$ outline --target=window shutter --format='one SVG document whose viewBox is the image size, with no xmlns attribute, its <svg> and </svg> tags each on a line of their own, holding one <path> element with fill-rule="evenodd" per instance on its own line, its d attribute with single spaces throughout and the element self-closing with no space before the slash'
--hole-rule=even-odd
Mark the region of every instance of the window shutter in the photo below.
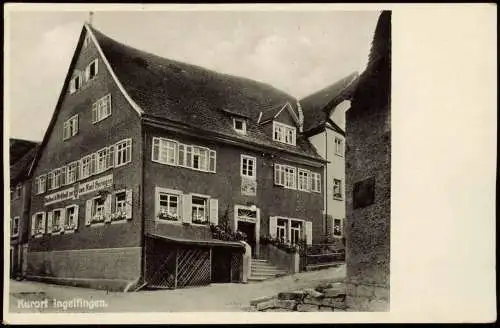
<svg viewBox="0 0 500 328">
<path fill-rule="evenodd" d="M 312 245 L 312 222 L 308 221 L 305 222 L 305 227 L 306 241 L 307 245 Z"/>
<path fill-rule="evenodd" d="M 111 201 L 112 195 L 110 194 L 108 194 L 104 202 L 104 222 L 111 222 Z"/>
<path fill-rule="evenodd" d="M 211 150 L 209 153 L 209 171 L 212 172 L 216 172 L 216 152 Z"/>
<path fill-rule="evenodd" d="M 75 230 L 79 229 L 78 228 L 79 220 L 79 206 L 77 205 L 74 206 L 75 210 L 74 219 L 73 224 L 74 222 Z"/>
<path fill-rule="evenodd" d="M 178 144 L 178 165 L 180 166 L 184 166 L 185 164 L 185 145 L 181 144 Z"/>
<path fill-rule="evenodd" d="M 96 155 L 95 153 L 91 155 L 90 164 L 90 175 L 91 175 L 95 174 L 96 168 Z"/>
<path fill-rule="evenodd" d="M 108 168 L 112 168 L 114 165 L 114 146 L 109 146 L 111 147 L 108 147 L 107 157 L 106 161 L 107 159 L 106 167 Z"/>
<path fill-rule="evenodd" d="M 193 151 L 192 146 L 188 145 L 186 147 L 186 167 L 190 167 L 190 169 L 193 165 L 193 160 L 192 155 L 193 157 Z"/>
<path fill-rule="evenodd" d="M 85 225 L 89 226 L 91 222 L 92 210 L 92 200 L 88 200 L 86 201 L 85 216 Z"/>
<path fill-rule="evenodd" d="M 132 207 L 133 203 L 132 194 L 132 189 L 131 191 L 130 189 L 126 191 L 126 202 L 125 206 L 126 218 L 128 219 L 132 219 Z"/>
<path fill-rule="evenodd" d="M 184 222 L 191 223 L 192 221 L 192 204 L 191 202 L 192 198 L 190 194 L 186 194 L 182 195 L 182 221 Z"/>
<path fill-rule="evenodd" d="M 70 92 L 71 94 L 75 92 L 76 91 L 75 84 L 75 78 L 73 77 L 70 82 Z"/>
<path fill-rule="evenodd" d="M 35 228 L 36 218 L 36 214 L 33 214 L 31 220 L 31 235 L 32 237 L 35 233 Z"/>
<path fill-rule="evenodd" d="M 63 209 L 65 208 L 61 209 L 61 213 L 60 220 L 59 224 L 61 232 L 63 230 L 64 230 L 65 217 L 66 213 L 65 209 Z"/>
<path fill-rule="evenodd" d="M 97 121 L 97 102 L 92 105 L 92 123 L 98 122 Z"/>
<path fill-rule="evenodd" d="M 214 225 L 218 225 L 218 199 L 210 199 L 209 207 L 210 213 L 210 223 Z"/>
<path fill-rule="evenodd" d="M 128 141 L 127 139 L 126 146 L 127 144 L 125 156 L 126 158 L 126 163 L 127 163 L 131 161 L 132 151 L 132 141 L 130 138 Z"/>
<path fill-rule="evenodd" d="M 152 160 L 157 161 L 159 160 L 159 139 L 154 137 L 153 140 L 152 145 L 153 143 L 152 152 Z"/>
<path fill-rule="evenodd" d="M 99 61 L 97 59 L 94 61 L 95 65 L 95 75 L 99 74 L 98 73 L 98 63 Z"/>
<path fill-rule="evenodd" d="M 46 231 L 46 215 L 45 211 L 42 215 L 42 233 L 45 233 Z"/>
<path fill-rule="evenodd" d="M 269 234 L 271 238 L 276 238 L 277 222 L 277 217 L 271 216 L 269 219 Z"/>
<path fill-rule="evenodd" d="M 53 226 L 53 212 L 51 211 L 52 212 L 48 212 L 47 219 L 47 233 L 51 233 L 53 229 L 52 230 Z"/>
</svg>

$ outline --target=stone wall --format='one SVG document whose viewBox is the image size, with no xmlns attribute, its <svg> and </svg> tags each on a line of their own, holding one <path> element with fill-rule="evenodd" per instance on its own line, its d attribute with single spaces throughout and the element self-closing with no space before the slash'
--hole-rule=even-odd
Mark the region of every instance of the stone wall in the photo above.
<svg viewBox="0 0 500 328">
<path fill-rule="evenodd" d="M 297 312 L 330 312 L 334 311 L 339 312 L 345 312 L 347 309 L 345 301 L 346 293 L 345 284 L 340 282 L 334 283 L 322 284 L 314 288 L 308 288 L 290 292 L 282 292 L 276 295 L 263 297 L 252 300 L 250 304 L 250 311 L 269 312 L 288 312 L 292 311 Z"/>
</svg>

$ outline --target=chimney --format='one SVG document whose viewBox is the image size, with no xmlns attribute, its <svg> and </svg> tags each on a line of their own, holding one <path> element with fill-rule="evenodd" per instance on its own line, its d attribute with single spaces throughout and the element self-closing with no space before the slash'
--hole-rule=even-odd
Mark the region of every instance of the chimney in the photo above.
<svg viewBox="0 0 500 328">
<path fill-rule="evenodd" d="M 299 122 L 299 132 L 303 132 L 303 130 L 304 118 L 303 113 L 300 102 L 298 100 L 297 102 L 297 106 Z"/>
<path fill-rule="evenodd" d="M 88 25 L 92 26 L 93 22 L 93 17 L 94 13 L 95 12 L 91 11 L 89 13 L 88 21 Z"/>
</svg>

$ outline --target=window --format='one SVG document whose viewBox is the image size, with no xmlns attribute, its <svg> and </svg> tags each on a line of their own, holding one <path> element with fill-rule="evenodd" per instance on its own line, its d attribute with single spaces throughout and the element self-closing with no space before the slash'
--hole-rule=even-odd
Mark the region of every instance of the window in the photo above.
<svg viewBox="0 0 500 328">
<path fill-rule="evenodd" d="M 292 145 L 296 145 L 296 128 L 282 123 L 277 122 L 273 122 L 273 140 Z"/>
<path fill-rule="evenodd" d="M 74 205 L 66 208 L 66 212 L 64 225 L 64 229 L 67 230 L 73 230 L 76 228 L 77 224 L 78 216 L 77 207 L 78 206 Z"/>
<path fill-rule="evenodd" d="M 204 224 L 208 222 L 207 209 L 207 198 L 193 196 L 192 199 L 192 221 L 193 223 Z"/>
<path fill-rule="evenodd" d="M 53 172 L 53 180 L 52 189 L 56 189 L 60 187 L 61 185 L 61 169 L 55 169 Z"/>
<path fill-rule="evenodd" d="M 321 174 L 319 173 L 311 172 L 311 191 L 316 192 L 321 192 Z"/>
<path fill-rule="evenodd" d="M 233 119 L 233 127 L 235 131 L 244 134 L 246 134 L 246 122 L 244 119 L 234 118 Z"/>
<path fill-rule="evenodd" d="M 184 167 L 207 172 L 215 172 L 216 166 L 216 152 L 204 147 L 183 144 L 173 140 L 156 137 L 153 138 L 152 153 L 152 160 L 159 163 Z"/>
<path fill-rule="evenodd" d="M 47 174 L 47 186 L 48 190 L 50 190 L 54 189 L 54 172 L 52 171 Z"/>
<path fill-rule="evenodd" d="M 334 179 L 333 188 L 333 197 L 336 199 L 341 199 L 342 197 L 342 191 L 341 180 L 337 179 Z"/>
<path fill-rule="evenodd" d="M 107 168 L 108 152 L 108 148 L 105 148 L 97 152 L 96 164 L 96 168 L 95 173 L 100 173 L 106 170 Z"/>
<path fill-rule="evenodd" d="M 338 156 L 343 156 L 344 151 L 343 146 L 343 140 L 341 138 L 335 137 L 335 154 L 340 155 Z"/>
<path fill-rule="evenodd" d="M 45 228 L 44 223 L 45 213 L 43 212 L 38 212 L 40 213 L 36 213 L 34 217 L 33 234 L 36 235 L 40 235 L 44 233 L 45 233 Z"/>
<path fill-rule="evenodd" d="M 12 195 L 11 193 L 12 199 L 15 199 L 13 200 L 18 199 L 21 197 L 21 192 L 22 188 L 21 185 L 16 185 L 16 186 L 12 191 Z"/>
<path fill-rule="evenodd" d="M 127 206 L 126 197 L 126 193 L 127 192 L 123 191 L 115 194 L 115 212 L 124 214 L 125 216 L 126 210 L 126 204 Z"/>
<path fill-rule="evenodd" d="M 159 193 L 159 202 L 160 212 L 158 217 L 165 220 L 174 221 L 178 220 L 179 216 L 179 197 L 178 195 L 163 193 Z"/>
<path fill-rule="evenodd" d="M 52 232 L 58 232 L 61 230 L 61 226 L 62 210 L 58 209 L 52 212 L 52 222 L 50 223 L 52 228 Z"/>
<path fill-rule="evenodd" d="M 297 221 L 291 220 L 291 236 L 290 240 L 291 244 L 298 244 L 301 238 L 302 223 L 301 221 Z"/>
<path fill-rule="evenodd" d="M 104 205 L 105 201 L 104 197 L 97 197 L 92 200 L 91 214 L 92 218 L 92 223 L 104 222 Z"/>
<path fill-rule="evenodd" d="M 86 68 L 85 73 L 85 80 L 88 81 L 92 80 L 97 74 L 98 72 L 98 62 L 96 58 L 95 60 L 90 63 Z"/>
<path fill-rule="evenodd" d="M 256 177 L 256 158 L 245 155 L 241 155 L 241 175 L 245 177 L 253 178 L 254 180 Z"/>
<path fill-rule="evenodd" d="M 287 226 L 288 220 L 282 219 L 278 219 L 277 222 L 277 233 L 276 235 L 278 239 L 282 242 L 288 241 L 287 240 Z"/>
<path fill-rule="evenodd" d="M 35 179 L 35 190 L 36 194 L 41 194 L 45 192 L 46 190 L 46 177 L 47 176 L 43 175 Z"/>
<path fill-rule="evenodd" d="M 71 118 L 64 122 L 63 133 L 63 139 L 66 140 L 74 136 L 78 133 L 78 114 L 71 117 Z"/>
<path fill-rule="evenodd" d="M 81 159 L 80 168 L 80 179 L 84 179 L 90 176 L 90 172 L 91 172 L 90 168 L 91 164 L 91 155 L 87 155 Z"/>
<path fill-rule="evenodd" d="M 284 186 L 285 188 L 294 189 L 296 188 L 296 172 L 295 167 L 285 165 L 275 164 L 275 184 L 278 185 Z"/>
<path fill-rule="evenodd" d="M 132 144 L 131 139 L 127 139 L 117 143 L 115 146 L 115 167 L 116 167 L 127 164 L 131 161 Z"/>
<path fill-rule="evenodd" d="M 76 92 L 81 86 L 81 77 L 79 72 L 77 72 L 75 76 L 71 79 L 70 84 L 70 92 L 71 94 Z"/>
<path fill-rule="evenodd" d="M 111 94 L 109 94 L 105 96 L 96 101 L 92 106 L 92 123 L 96 123 L 110 116 L 111 114 Z"/>
<path fill-rule="evenodd" d="M 333 235 L 334 234 L 336 236 L 340 236 L 342 235 L 342 231 L 341 220 L 339 219 L 334 219 Z"/>
<path fill-rule="evenodd" d="M 298 189 L 302 191 L 309 191 L 309 186 L 310 172 L 306 170 L 300 169 L 298 171 Z"/>
<path fill-rule="evenodd" d="M 20 217 L 14 217 L 11 221 L 11 236 L 14 237 L 18 236 L 19 232 L 19 223 Z"/>
<path fill-rule="evenodd" d="M 71 184 L 77 181 L 77 176 L 78 162 L 72 162 L 67 166 L 66 175 L 66 184 Z"/>
</svg>

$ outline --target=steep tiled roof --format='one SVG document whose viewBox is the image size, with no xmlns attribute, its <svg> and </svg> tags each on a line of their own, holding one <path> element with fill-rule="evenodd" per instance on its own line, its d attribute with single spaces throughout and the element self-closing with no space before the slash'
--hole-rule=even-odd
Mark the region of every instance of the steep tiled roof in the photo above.
<svg viewBox="0 0 500 328">
<path fill-rule="evenodd" d="M 15 184 L 22 181 L 27 177 L 30 166 L 34 159 L 38 149 L 39 145 L 38 143 L 34 143 L 35 146 L 30 148 L 22 157 L 10 165 L 10 177 L 11 185 Z"/>
<path fill-rule="evenodd" d="M 36 142 L 22 139 L 14 138 L 10 138 L 9 141 L 9 156 L 10 154 L 9 159 L 10 165 L 11 165 L 18 161 L 28 152 L 34 147 L 35 147 L 39 144 Z"/>
<path fill-rule="evenodd" d="M 304 116 L 304 131 L 306 132 L 316 128 L 326 123 L 331 113 L 329 111 L 333 109 L 338 104 L 343 100 L 348 98 L 352 88 L 355 84 L 358 74 L 355 72 L 328 86 L 300 100 Z"/>
<path fill-rule="evenodd" d="M 200 131 L 206 130 L 236 139 L 268 146 L 317 159 L 321 158 L 305 136 L 298 134 L 296 147 L 272 141 L 272 135 L 267 135 L 257 123 L 260 112 L 284 106 L 288 102 L 293 105 L 297 103 L 295 98 L 269 85 L 248 79 L 220 73 L 200 67 L 160 57 L 128 46 L 114 40 L 92 27 L 87 26 L 91 30 L 115 74 L 127 93 L 144 112 L 144 116 L 158 118 L 185 124 Z M 248 118 L 246 135 L 237 134 L 233 129 L 232 117 L 231 113 Z"/>
</svg>

